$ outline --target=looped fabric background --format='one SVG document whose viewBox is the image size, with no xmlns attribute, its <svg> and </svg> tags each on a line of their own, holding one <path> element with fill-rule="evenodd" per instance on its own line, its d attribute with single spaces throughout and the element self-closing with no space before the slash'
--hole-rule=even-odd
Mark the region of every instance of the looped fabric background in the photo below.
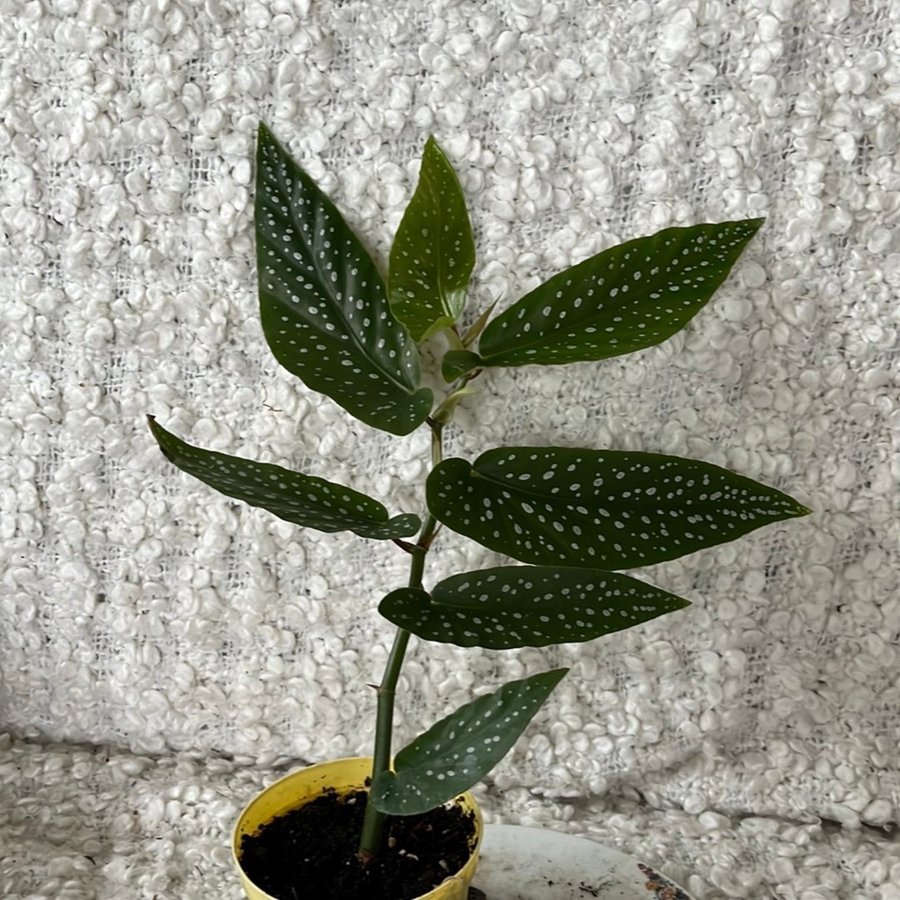
<svg viewBox="0 0 900 900">
<path fill-rule="evenodd" d="M 683 334 L 640 354 L 595 364 L 490 371 L 459 411 L 447 453 L 470 458 L 501 443 L 633 448 L 704 458 L 777 486 L 815 510 L 813 515 L 642 573 L 694 606 L 604 641 L 539 650 L 490 652 L 414 642 L 402 681 L 397 726 L 401 743 L 480 691 L 561 664 L 572 669 L 516 748 L 479 789 L 488 820 L 547 826 L 593 837 L 657 863 L 701 898 L 900 899 L 900 621 L 898 501 L 898 387 L 900 6 L 890 0 L 547 0 L 256 0 L 0 0 L 0 405 L 0 728 L 0 894 L 24 899 L 239 897 L 227 846 L 232 817 L 257 789 L 297 764 L 370 751 L 374 695 L 392 633 L 374 611 L 382 594 L 405 581 L 406 556 L 389 544 L 306 531 L 225 499 L 166 464 L 146 428 L 145 413 L 194 444 L 290 466 L 373 494 L 393 512 L 420 511 L 429 435 L 394 438 L 364 426 L 276 366 L 257 324 L 252 222 L 254 129 L 264 119 L 383 262 L 415 181 L 424 140 L 434 133 L 461 176 L 480 252 L 465 323 L 492 301 L 502 308 L 562 268 L 615 243 L 669 226 L 765 215 L 766 223 L 723 288 Z M 429 565 L 426 583 L 501 559 L 446 531 Z"/>
</svg>

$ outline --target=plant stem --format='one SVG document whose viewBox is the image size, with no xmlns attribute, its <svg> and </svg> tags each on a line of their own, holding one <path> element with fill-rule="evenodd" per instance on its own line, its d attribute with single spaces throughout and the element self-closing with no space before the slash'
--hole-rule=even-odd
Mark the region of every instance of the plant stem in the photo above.
<svg viewBox="0 0 900 900">
<path fill-rule="evenodd" d="M 381 684 L 377 690 L 377 706 L 372 777 L 373 784 L 378 774 L 390 768 L 395 693 L 410 635 L 409 631 L 397 628 Z M 385 815 L 377 810 L 370 801 L 366 806 L 358 853 L 363 862 L 367 863 L 379 854 L 383 843 Z M 409 548 L 411 558 L 408 584 L 410 588 L 422 589 L 426 555 L 439 527 L 436 519 L 429 513 L 423 525 L 416 543 Z M 442 459 L 442 432 L 444 423 L 429 420 L 432 431 L 432 463 L 436 466 Z"/>
<path fill-rule="evenodd" d="M 407 630 L 397 628 L 382 682 L 377 691 L 377 708 L 372 777 L 373 783 L 376 776 L 390 767 L 393 718 L 393 709 L 396 686 L 410 634 Z M 378 855 L 382 844 L 385 815 L 377 810 L 370 801 L 366 806 L 358 854 L 365 863 Z"/>
</svg>

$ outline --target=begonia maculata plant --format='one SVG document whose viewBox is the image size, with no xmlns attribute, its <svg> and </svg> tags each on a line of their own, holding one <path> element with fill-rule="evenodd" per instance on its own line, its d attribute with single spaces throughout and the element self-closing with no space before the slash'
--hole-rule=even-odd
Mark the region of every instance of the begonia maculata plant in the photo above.
<svg viewBox="0 0 900 900">
<path fill-rule="evenodd" d="M 460 401 L 474 402 L 472 383 L 495 368 L 566 364 L 611 358 L 659 344 L 683 328 L 707 303 L 762 224 L 760 218 L 671 228 L 609 248 L 553 276 L 494 316 L 493 307 L 473 316 L 469 329 L 459 327 L 476 253 L 462 186 L 433 137 L 425 145 L 418 182 L 391 247 L 386 277 L 332 203 L 264 125 L 259 128 L 257 153 L 255 220 L 260 315 L 264 336 L 279 364 L 368 426 L 401 436 L 423 426 L 431 432 L 432 466 L 424 485 L 424 511 L 390 514 L 380 501 L 319 476 L 191 446 L 149 418 L 153 435 L 169 461 L 227 496 L 267 510 L 288 522 L 326 532 L 349 530 L 363 538 L 391 542 L 410 558 L 409 583 L 383 596 L 377 611 L 397 628 L 377 698 L 372 780 L 358 851 L 364 860 L 379 855 L 387 815 L 414 815 L 442 805 L 481 780 L 509 750 L 567 670 L 559 668 L 507 683 L 463 706 L 393 753 L 392 724 L 397 682 L 411 634 L 424 640 L 501 650 L 592 640 L 688 606 L 688 601 L 622 571 L 669 560 L 737 538 L 761 526 L 810 512 L 775 488 L 706 462 L 647 452 L 548 446 L 493 447 L 473 460 L 443 457 L 443 436 Z M 425 564 L 441 525 L 516 562 L 458 574 L 425 588 Z M 444 391 L 422 387 L 420 346 L 438 334 Z"/>
</svg>

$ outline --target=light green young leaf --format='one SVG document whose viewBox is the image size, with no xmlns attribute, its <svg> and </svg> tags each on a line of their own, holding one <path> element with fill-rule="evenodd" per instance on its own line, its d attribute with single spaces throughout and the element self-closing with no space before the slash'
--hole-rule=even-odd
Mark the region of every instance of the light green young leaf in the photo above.
<svg viewBox="0 0 900 900">
<path fill-rule="evenodd" d="M 417 188 L 403 216 L 390 254 L 389 273 L 389 299 L 395 315 L 404 323 L 415 340 L 420 341 L 456 322 L 464 306 L 469 278 L 475 262 L 475 250 L 471 227 L 461 187 L 452 167 L 432 136 L 425 145 Z"/>
<path fill-rule="evenodd" d="M 679 331 L 706 303 L 727 276 L 745 246 L 762 224 L 762 218 L 670 229 L 612 247 L 556 275 L 511 306 L 488 324 L 480 340 L 481 366 L 519 366 L 531 364 L 561 364 L 602 359 L 632 352 L 657 344 Z"/>
<path fill-rule="evenodd" d="M 620 573 L 581 568 L 516 566 L 494 568 L 457 575 L 442 581 L 429 593 L 408 587 L 391 592 L 381 601 L 379 612 L 392 623 L 427 640 L 493 649 L 505 649 L 587 641 L 633 626 L 689 605 L 688 601 L 632 577 Z"/>
<path fill-rule="evenodd" d="M 769 523 L 808 514 L 809 510 L 778 490 L 709 463 L 658 454 L 606 450 L 518 447 L 489 450 L 472 464 L 462 459 L 446 459 L 434 469 L 427 479 L 427 501 L 430 512 L 445 525 L 491 549 L 529 564 L 573 566 L 613 570 L 649 565 L 729 541 Z"/>
<path fill-rule="evenodd" d="M 325 394 L 358 419 L 374 427 L 399 435 L 407 434 L 424 421 L 432 405 L 432 391 L 419 387 L 420 374 L 417 347 L 390 310 L 384 283 L 372 259 L 331 202 L 280 145 L 265 126 L 259 126 L 255 215 L 261 321 L 266 339 L 278 362 L 312 388 Z"/>
<path fill-rule="evenodd" d="M 492 769 L 508 752 L 552 690 L 565 674 L 568 669 L 557 669 L 517 681 L 509 682 L 495 692 L 472 701 L 439 722 L 397 754 L 393 770 L 380 773 L 372 784 L 371 800 L 380 811 L 390 815 L 412 815 L 425 812 L 452 799 L 472 786 Z"/>
<path fill-rule="evenodd" d="M 276 465 L 258 462 L 203 449 L 184 442 L 159 425 L 153 417 L 148 417 L 150 428 L 163 453 L 174 465 L 227 496 L 264 509 L 289 522 L 327 532 L 349 530 L 365 538 L 390 539 L 412 536 L 417 532 L 421 523 L 415 514 L 405 514 L 389 518 L 386 508 L 376 500 L 344 486 L 315 477 L 300 474 Z"/>
</svg>

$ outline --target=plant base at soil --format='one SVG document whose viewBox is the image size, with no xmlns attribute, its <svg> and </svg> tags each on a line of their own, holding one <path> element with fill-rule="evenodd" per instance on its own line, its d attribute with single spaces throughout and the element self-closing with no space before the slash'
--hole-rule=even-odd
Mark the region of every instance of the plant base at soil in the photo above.
<svg viewBox="0 0 900 900">
<path fill-rule="evenodd" d="M 365 867 L 356 856 L 367 796 L 364 790 L 341 796 L 331 791 L 263 826 L 257 834 L 242 837 L 239 859 L 246 874 L 257 886 L 279 900 L 317 900 L 321 898 L 340 898 L 344 900 L 411 900 L 426 894 L 465 865 L 475 838 L 474 817 L 455 806 L 442 807 L 421 815 L 389 818 L 386 826 L 387 846 L 378 858 Z"/>
</svg>

